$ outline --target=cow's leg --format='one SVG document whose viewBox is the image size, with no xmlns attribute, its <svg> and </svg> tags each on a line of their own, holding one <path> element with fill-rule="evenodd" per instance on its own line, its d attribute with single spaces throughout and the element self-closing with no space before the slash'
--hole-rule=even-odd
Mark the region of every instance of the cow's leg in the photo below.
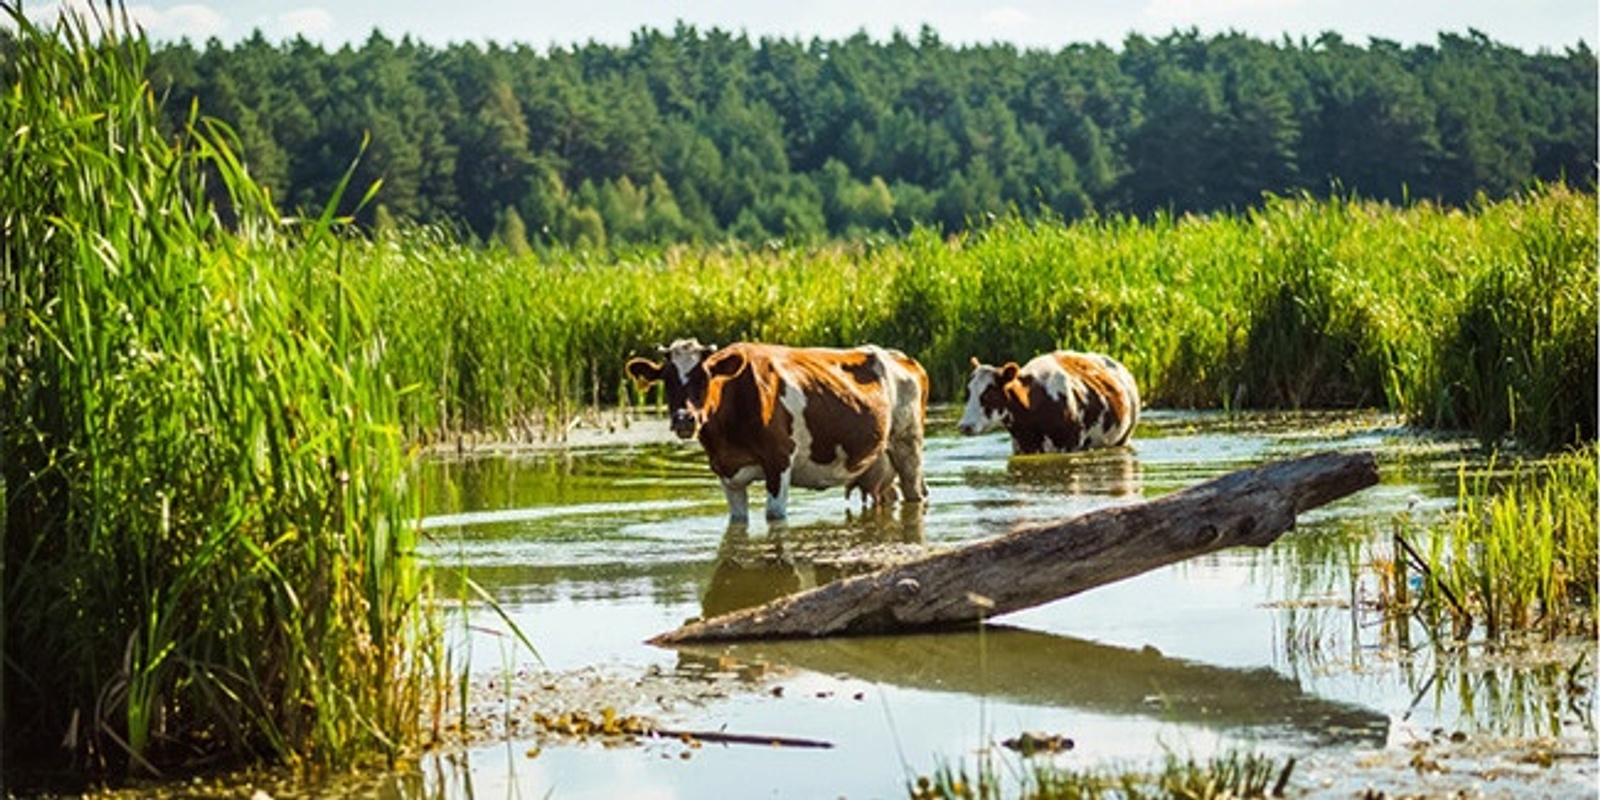
<svg viewBox="0 0 1600 800">
<path fill-rule="evenodd" d="M 921 503 L 926 499 L 927 491 L 922 465 L 923 442 L 921 436 L 906 436 L 892 442 L 889 451 L 889 457 L 898 478 L 900 490 L 906 503 Z"/>
<path fill-rule="evenodd" d="M 779 521 L 787 519 L 787 506 L 791 477 L 791 469 L 787 464 L 781 468 L 775 469 L 769 468 L 766 484 L 767 488 L 766 517 L 768 521 Z"/>
<path fill-rule="evenodd" d="M 893 485 L 897 474 L 894 457 L 887 451 L 847 484 L 846 496 L 847 500 L 851 490 L 857 489 L 861 490 L 863 506 L 893 504 L 898 498 Z"/>
<path fill-rule="evenodd" d="M 749 515 L 748 482 L 741 482 L 726 477 L 721 479 L 721 483 L 724 490 L 729 509 L 729 523 L 747 523 Z"/>
<path fill-rule="evenodd" d="M 906 498 L 906 502 L 921 502 L 928 498 L 928 483 L 922 476 L 922 442 L 915 445 L 909 445 L 894 457 L 894 470 L 901 483 L 901 492 Z"/>
</svg>

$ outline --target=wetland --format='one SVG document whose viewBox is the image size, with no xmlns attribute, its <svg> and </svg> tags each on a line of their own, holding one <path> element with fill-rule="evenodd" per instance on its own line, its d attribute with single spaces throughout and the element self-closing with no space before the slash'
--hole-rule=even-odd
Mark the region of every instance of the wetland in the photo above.
<svg viewBox="0 0 1600 800">
<path fill-rule="evenodd" d="M 863 511 L 837 491 L 795 493 L 788 524 L 729 527 L 722 498 L 697 446 L 670 442 L 663 421 L 645 416 L 600 430 L 579 429 L 561 447 L 491 448 L 424 463 L 427 557 L 441 575 L 469 575 L 497 604 L 467 602 L 450 615 L 454 650 L 472 671 L 472 700 L 457 727 L 462 738 L 429 758 L 411 788 L 428 796 L 681 796 L 894 797 L 937 768 L 992 757 L 1019 773 L 1022 758 L 1001 745 L 1024 735 L 1061 737 L 1072 744 L 1034 757 L 1070 769 L 1143 768 L 1168 756 L 1204 758 L 1239 750 L 1298 760 L 1290 791 L 1315 796 L 1392 795 L 1589 796 L 1595 783 L 1592 643 L 1494 646 L 1482 641 L 1432 641 L 1422 629 L 1400 636 L 1378 611 L 1371 565 L 1386 556 L 1396 521 L 1434 518 L 1454 508 L 1461 473 L 1488 465 L 1473 440 L 1412 431 L 1392 416 L 1363 413 L 1230 414 L 1156 411 L 1146 416 L 1130 448 L 1048 457 L 1012 457 L 1005 436 L 958 437 L 952 408 L 933 409 L 925 457 L 932 500 L 925 506 Z M 1381 484 L 1308 514 L 1274 546 L 1222 551 L 1002 618 L 972 632 L 659 648 L 644 641 L 693 618 L 751 605 L 848 574 L 866 559 L 978 541 L 1026 524 L 1159 496 L 1239 468 L 1317 451 L 1369 449 L 1379 453 Z M 828 744 L 810 747 L 715 743 L 688 736 L 639 736 L 598 722 L 607 715 L 671 731 L 712 732 Z"/>
</svg>

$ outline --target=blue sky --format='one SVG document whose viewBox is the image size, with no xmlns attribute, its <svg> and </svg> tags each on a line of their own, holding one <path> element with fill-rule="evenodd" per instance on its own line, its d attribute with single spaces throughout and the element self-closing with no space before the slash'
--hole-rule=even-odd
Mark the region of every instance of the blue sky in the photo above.
<svg viewBox="0 0 1600 800">
<path fill-rule="evenodd" d="M 1373 36 L 1406 44 L 1433 43 L 1440 32 L 1464 33 L 1473 28 L 1499 42 L 1530 51 L 1547 48 L 1558 52 L 1581 41 L 1594 48 L 1600 23 L 1600 4 L 1593 0 L 962 0 L 698 0 L 674 3 L 634 0 L 510 3 L 487 0 L 368 0 L 349 2 L 245 0 L 203 0 L 199 2 L 130 2 L 126 7 L 154 39 L 171 40 L 186 36 L 199 44 L 214 36 L 230 44 L 260 28 L 273 42 L 299 35 L 331 47 L 363 41 L 375 27 L 394 39 L 404 35 L 438 46 L 465 41 L 530 45 L 542 49 L 591 41 L 623 45 L 642 26 L 670 31 L 679 20 L 703 29 L 715 28 L 757 36 L 839 39 L 860 31 L 881 40 L 897 29 L 914 36 L 924 24 L 933 28 L 947 44 L 1004 41 L 1023 47 L 1057 48 L 1066 44 L 1097 41 L 1118 46 L 1130 32 L 1153 36 L 1193 27 L 1204 33 L 1239 31 L 1259 38 L 1310 37 L 1331 30 L 1358 44 Z M 63 1 L 25 3 L 30 17 L 53 17 Z M 90 0 L 64 0 L 80 6 Z"/>
</svg>

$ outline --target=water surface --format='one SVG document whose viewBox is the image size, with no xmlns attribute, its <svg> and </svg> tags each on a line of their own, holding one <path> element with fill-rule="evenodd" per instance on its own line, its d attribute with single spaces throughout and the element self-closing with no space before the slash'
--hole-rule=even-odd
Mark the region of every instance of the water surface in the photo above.
<svg viewBox="0 0 1600 800">
<path fill-rule="evenodd" d="M 1054 759 L 1068 767 L 1150 763 L 1168 752 L 1201 757 L 1234 748 L 1338 762 L 1341 754 L 1395 752 L 1444 730 L 1542 735 L 1592 729 L 1588 706 L 1557 710 L 1559 690 L 1490 693 L 1424 656 L 1397 658 L 1365 613 L 1363 564 L 1379 552 L 1399 516 L 1429 517 L 1453 507 L 1459 468 L 1480 463 L 1470 441 L 1407 431 L 1394 418 L 1364 414 L 1227 415 L 1216 413 L 1148 413 L 1129 448 L 1061 456 L 1012 457 L 1005 436 L 956 437 L 953 409 L 934 409 L 925 454 L 930 503 L 880 512 L 862 509 L 839 490 L 793 492 L 788 524 L 729 527 L 722 494 L 697 445 L 671 441 L 661 420 L 647 419 L 559 448 L 432 461 L 424 469 L 430 561 L 448 575 L 465 571 L 499 601 L 501 613 L 473 605 L 458 625 L 456 652 L 480 675 L 600 673 L 615 675 L 730 675 L 736 687 L 687 702 L 618 696 L 615 706 L 639 708 L 669 727 L 799 737 L 830 742 L 830 750 L 660 742 L 629 748 L 541 741 L 534 731 L 470 750 L 447 769 L 435 764 L 433 793 L 466 797 L 904 797 L 906 782 L 946 764 L 973 763 L 978 753 L 1024 731 L 1065 734 L 1076 747 Z M 693 618 L 754 604 L 858 571 L 881 557 L 977 541 L 1025 524 L 1156 497 L 1239 468 L 1325 450 L 1375 450 L 1382 484 L 1301 516 L 1298 527 L 1269 548 L 1233 548 L 995 620 L 984 631 L 663 649 L 644 642 Z M 1330 791 L 1352 791 L 1348 775 L 1319 778 Z M 537 656 L 516 645 L 512 624 L 536 646 Z"/>
</svg>

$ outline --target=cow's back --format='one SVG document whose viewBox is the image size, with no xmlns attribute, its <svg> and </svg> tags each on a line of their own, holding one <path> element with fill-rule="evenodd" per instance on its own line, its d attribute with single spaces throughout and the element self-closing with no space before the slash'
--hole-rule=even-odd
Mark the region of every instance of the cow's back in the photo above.
<svg viewBox="0 0 1600 800">
<path fill-rule="evenodd" d="M 1013 414 L 1013 437 L 1020 452 L 1047 450 L 1067 451 L 1122 445 L 1128 440 L 1137 422 L 1140 403 L 1137 387 L 1131 372 L 1121 363 L 1105 354 L 1057 351 L 1036 357 L 1023 367 L 1018 376 L 1029 394 L 1028 402 Z"/>
<path fill-rule="evenodd" d="M 792 348 L 778 345 L 740 343 L 723 348 L 706 361 L 713 380 L 708 393 L 708 420 L 702 441 L 714 462 L 722 461 L 730 475 L 736 460 L 765 467 L 790 466 L 792 485 L 813 488 L 843 485 L 872 465 L 881 454 L 889 436 L 891 406 L 886 368 L 877 354 L 863 349 Z"/>
</svg>

